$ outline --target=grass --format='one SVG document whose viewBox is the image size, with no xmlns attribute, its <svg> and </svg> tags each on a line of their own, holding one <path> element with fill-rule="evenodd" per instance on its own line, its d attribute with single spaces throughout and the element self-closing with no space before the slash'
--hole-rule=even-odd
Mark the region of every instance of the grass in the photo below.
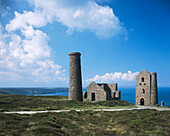
<svg viewBox="0 0 170 136">
<path fill-rule="evenodd" d="M 65 96 L 27 96 L 9 95 L 0 95 L 0 110 L 1 112 L 6 111 L 28 111 L 33 110 L 31 111 L 50 110 L 65 110 L 72 109 L 70 110 L 81 109 L 99 109 L 106 108 L 104 109 L 115 108 L 131 108 L 135 107 L 134 105 L 125 101 L 117 101 L 117 100 L 98 102 L 90 102 L 88 101 L 82 102 L 67 100 L 67 97 Z"/>
<path fill-rule="evenodd" d="M 117 135 L 124 136 L 143 136 L 147 135 L 152 136 L 170 136 L 170 111 L 143 110 L 133 110 L 135 111 L 107 112 L 96 112 L 92 111 L 76 112 L 76 111 L 57 113 L 46 113 L 29 115 L 9 114 L 0 113 L 0 135 L 11 136 L 11 135 L 38 136 L 51 136 L 55 135 L 60 136 L 109 136 Z"/>
<path fill-rule="evenodd" d="M 87 102 L 89 101 L 81 102 L 67 100 L 67 97 L 63 96 L 26 96 L 8 95 L 0 95 L 0 136 L 21 136 L 19 135 L 28 136 L 55 136 L 53 135 L 62 136 L 124 136 L 170 136 L 170 111 L 143 110 L 123 111 L 106 112 L 102 111 L 98 112 L 94 111 L 89 111 L 77 112 L 73 109 L 90 109 L 111 108 L 129 108 L 135 107 L 134 105 L 125 101 L 114 101 L 92 102 Z M 61 109 L 71 109 L 73 110 L 69 112 L 53 113 L 45 113 L 28 115 L 12 114 L 6 114 L 1 112 L 6 111 L 10 111 L 33 110 L 57 110 Z"/>
</svg>

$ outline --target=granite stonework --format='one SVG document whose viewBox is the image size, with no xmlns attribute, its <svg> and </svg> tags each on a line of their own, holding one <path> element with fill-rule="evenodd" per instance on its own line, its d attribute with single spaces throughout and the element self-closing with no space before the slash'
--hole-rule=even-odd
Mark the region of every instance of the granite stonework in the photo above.
<svg viewBox="0 0 170 136">
<path fill-rule="evenodd" d="M 83 100 L 82 95 L 82 84 L 81 69 L 81 62 L 80 57 L 82 55 L 78 52 L 73 52 L 69 54 L 69 95 L 68 99 L 71 100 L 76 100 L 81 101 Z"/>
<path fill-rule="evenodd" d="M 136 105 L 142 105 L 153 106 L 158 104 L 158 100 L 157 83 L 157 74 L 155 73 L 150 73 L 145 70 L 142 70 L 144 71 L 140 72 L 138 76 L 136 76 Z"/>
<path fill-rule="evenodd" d="M 88 91 L 83 93 L 85 94 L 83 95 L 84 99 L 86 99 L 90 101 L 99 101 L 114 100 L 120 100 L 120 91 L 117 91 L 117 86 L 116 82 L 115 84 L 97 83 L 93 82 L 89 84 L 87 88 Z"/>
</svg>

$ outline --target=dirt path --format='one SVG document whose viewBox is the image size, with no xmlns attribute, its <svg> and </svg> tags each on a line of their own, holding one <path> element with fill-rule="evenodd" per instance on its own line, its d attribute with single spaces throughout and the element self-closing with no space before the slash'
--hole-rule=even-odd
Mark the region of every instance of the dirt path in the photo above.
<svg viewBox="0 0 170 136">
<path fill-rule="evenodd" d="M 90 109 L 92 110 L 87 109 L 79 110 L 74 110 L 76 111 L 80 111 L 78 112 L 83 111 L 111 111 L 109 112 L 116 111 L 121 111 L 130 110 L 134 110 L 149 109 L 154 109 L 160 111 L 166 111 L 166 110 L 170 111 L 170 108 L 155 107 L 143 106 L 137 106 L 136 108 L 122 109 Z M 68 112 L 72 110 L 48 110 L 46 111 L 18 111 L 8 112 L 4 112 L 2 113 L 11 114 L 30 114 L 43 113 L 52 112 L 56 113 L 63 112 Z"/>
</svg>

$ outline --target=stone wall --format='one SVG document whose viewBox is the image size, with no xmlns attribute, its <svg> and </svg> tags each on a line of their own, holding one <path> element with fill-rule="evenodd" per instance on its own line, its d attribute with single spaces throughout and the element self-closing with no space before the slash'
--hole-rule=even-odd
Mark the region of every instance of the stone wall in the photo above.
<svg viewBox="0 0 170 136">
<path fill-rule="evenodd" d="M 143 70 L 136 78 L 136 105 L 141 105 L 141 99 L 144 99 L 144 105 L 150 105 L 151 97 L 150 91 L 151 89 L 151 85 L 150 80 L 151 82 L 151 77 L 150 73 L 145 70 Z M 145 81 L 142 81 L 142 77 L 144 80 Z"/>
<path fill-rule="evenodd" d="M 158 98 L 157 85 L 157 74 L 155 73 L 151 73 L 151 105 L 155 105 L 158 104 Z"/>
<path fill-rule="evenodd" d="M 107 84 L 108 86 L 111 90 L 112 91 L 117 91 L 117 83 L 110 83 L 112 84 Z"/>
<path fill-rule="evenodd" d="M 121 91 L 119 91 L 115 90 L 117 91 L 112 91 L 112 98 L 110 99 L 117 100 L 121 100 Z"/>
<path fill-rule="evenodd" d="M 97 83 L 97 85 L 104 89 L 104 90 L 106 94 L 106 100 L 109 100 L 111 97 L 111 91 L 108 85 L 109 84 L 104 83 L 100 84 L 102 83 Z"/>
<path fill-rule="evenodd" d="M 93 82 L 89 84 L 87 88 L 88 91 L 84 93 L 84 98 L 90 101 L 94 101 L 92 100 L 93 98 L 92 94 L 93 96 L 95 93 L 95 101 L 99 101 L 112 100 L 120 100 L 121 96 L 121 95 L 120 91 L 117 91 L 117 84 L 115 83 L 111 84 L 101 83 L 97 83 Z M 113 92 L 113 95 L 110 94 Z M 115 95 L 114 96 L 114 97 L 111 96 Z"/>
<path fill-rule="evenodd" d="M 104 89 L 104 86 L 106 85 L 100 85 L 102 84 L 99 85 L 94 82 L 92 82 L 92 84 L 91 82 L 89 86 L 88 84 L 87 91 L 88 89 L 87 94 L 87 100 L 92 101 L 92 93 L 95 93 L 95 101 L 103 101 L 107 100 L 107 95 Z"/>
<path fill-rule="evenodd" d="M 157 90 L 157 82 L 155 74 L 151 74 L 145 70 L 143 70 L 143 71 L 139 73 L 139 74 L 136 78 L 136 105 L 156 105 L 158 100 L 157 97 L 158 97 Z"/>
</svg>

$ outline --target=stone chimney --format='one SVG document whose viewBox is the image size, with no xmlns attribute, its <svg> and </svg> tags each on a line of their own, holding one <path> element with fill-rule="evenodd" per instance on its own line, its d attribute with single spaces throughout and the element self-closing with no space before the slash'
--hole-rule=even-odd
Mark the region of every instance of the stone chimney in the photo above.
<svg viewBox="0 0 170 136">
<path fill-rule="evenodd" d="M 84 100 L 82 98 L 82 84 L 81 69 L 81 61 L 80 56 L 82 55 L 78 52 L 71 52 L 73 53 L 69 53 L 69 95 L 68 99 L 71 100 L 76 100 L 80 101 Z"/>
</svg>

